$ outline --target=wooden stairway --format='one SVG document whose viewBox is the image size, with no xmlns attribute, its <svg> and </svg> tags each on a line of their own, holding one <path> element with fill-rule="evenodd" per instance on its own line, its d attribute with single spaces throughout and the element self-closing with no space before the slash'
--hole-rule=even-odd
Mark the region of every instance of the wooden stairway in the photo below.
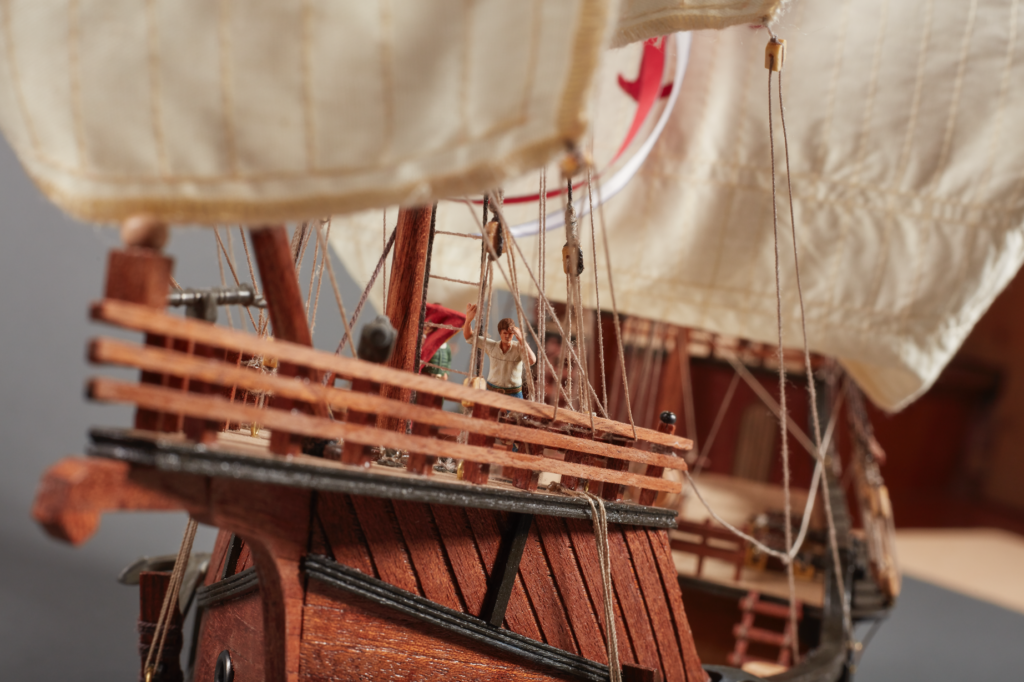
<svg viewBox="0 0 1024 682">
<path fill-rule="evenodd" d="M 762 600 L 760 593 L 751 590 L 746 596 L 739 600 L 739 604 L 742 615 L 741 620 L 733 629 L 733 634 L 736 640 L 735 648 L 728 658 L 729 665 L 740 667 L 749 662 L 771 663 L 788 668 L 793 665 L 791 648 L 792 626 L 789 620 L 789 609 L 788 605 Z M 748 648 L 751 642 L 780 648 L 778 656 L 774 661 L 767 658 L 748 654 Z M 754 620 L 757 615 L 783 621 L 782 632 L 755 626 Z M 802 619 L 802 603 L 796 602 L 797 623 Z"/>
</svg>

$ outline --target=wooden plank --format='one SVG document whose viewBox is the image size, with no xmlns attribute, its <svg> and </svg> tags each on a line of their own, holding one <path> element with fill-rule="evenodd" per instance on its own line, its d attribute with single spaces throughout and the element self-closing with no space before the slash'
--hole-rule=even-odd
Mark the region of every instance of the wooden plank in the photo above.
<svg viewBox="0 0 1024 682">
<path fill-rule="evenodd" d="M 480 617 L 487 589 L 487 577 L 465 510 L 459 507 L 444 505 L 429 505 L 435 520 L 467 613 Z"/>
<path fill-rule="evenodd" d="M 222 650 L 228 650 L 236 670 L 246 670 L 246 680 L 264 680 L 265 668 L 263 638 L 264 626 L 260 596 L 257 591 L 214 606 L 204 611 L 194 666 L 194 682 L 214 682 L 214 673 L 217 659 Z M 241 675 L 236 672 L 236 680 L 242 680 Z"/>
<path fill-rule="evenodd" d="M 573 630 L 568 619 L 564 602 L 565 597 L 558 590 L 551 574 L 551 570 L 542 547 L 537 527 L 533 525 L 529 532 L 523 557 L 520 567 L 520 576 L 529 597 L 546 643 L 577 655 L 579 651 Z"/>
<path fill-rule="evenodd" d="M 702 666 L 696 648 L 691 628 L 685 611 L 682 594 L 678 582 L 678 575 L 672 558 L 666 530 L 646 530 L 653 554 L 671 611 L 680 652 L 681 652 L 688 682 L 705 682 L 707 675 Z"/>
<path fill-rule="evenodd" d="M 556 591 L 563 603 L 581 655 L 597 662 L 608 664 L 603 635 L 586 589 L 563 519 L 549 516 L 536 516 L 537 529 L 556 587 Z"/>
<path fill-rule="evenodd" d="M 590 600 L 591 608 L 597 619 L 603 639 L 607 637 L 604 606 L 604 591 L 594 532 L 591 522 L 575 519 L 564 519 L 565 523 Z M 632 637 L 626 627 L 618 597 L 613 582 L 612 593 L 620 663 L 636 663 L 636 658 L 632 644 Z"/>
<path fill-rule="evenodd" d="M 130 384 L 102 378 L 91 379 L 88 388 L 89 397 L 99 401 L 132 403 L 153 409 L 209 416 L 216 419 L 244 422 L 258 421 L 266 427 L 319 438 L 338 439 L 443 457 L 451 457 L 489 464 L 499 464 L 601 480 L 610 480 L 624 484 L 679 492 L 682 485 L 672 481 L 652 479 L 640 475 L 535 457 L 525 454 L 478 447 L 341 422 L 269 408 L 262 409 L 230 402 L 219 396 L 203 396 L 184 394 L 157 387 Z M 324 459 L 324 467 L 333 464 Z"/>
<path fill-rule="evenodd" d="M 516 656 L 468 639 L 353 595 L 336 590 L 318 581 L 311 581 L 303 635 L 302 666 L 305 679 L 325 682 L 344 679 L 395 682 L 410 680 L 438 682 L 477 682 L 481 680 L 498 680 L 510 682 L 566 682 L 575 678 L 549 670 Z"/>
<path fill-rule="evenodd" d="M 449 570 L 442 549 L 440 536 L 428 506 L 423 503 L 394 500 L 392 504 L 424 596 L 433 601 L 454 610 L 465 611 L 464 604 L 460 601 L 455 588 L 455 579 Z"/>
<path fill-rule="evenodd" d="M 632 527 L 623 527 L 622 532 L 630 551 L 638 583 L 643 596 L 654 633 L 660 656 L 662 673 L 666 682 L 686 682 L 686 677 L 677 641 L 675 629 L 668 606 L 664 587 L 653 557 L 652 549 L 644 529 Z"/>
<path fill-rule="evenodd" d="M 316 382 L 305 382 L 185 355 L 169 350 L 139 346 L 114 339 L 100 338 L 90 342 L 89 357 L 92 362 L 144 368 L 157 368 L 211 383 L 239 386 L 251 391 L 268 392 L 305 402 L 329 404 L 335 410 L 350 410 L 349 421 L 353 421 L 355 413 L 382 414 L 433 426 L 454 428 L 493 437 L 518 440 L 556 449 L 573 450 L 588 454 L 683 470 L 687 468 L 684 460 L 673 456 L 544 430 L 453 413 L 420 404 L 413 405 L 379 396 L 375 386 L 362 380 L 355 380 L 352 390 L 326 387 Z M 488 408 L 478 403 L 482 410 Z"/>
<path fill-rule="evenodd" d="M 380 577 L 374 567 L 367 542 L 360 527 L 350 496 L 344 494 L 319 491 L 317 503 L 319 516 L 336 560 L 341 563 L 356 569 L 369 576 Z"/>
<path fill-rule="evenodd" d="M 441 395 L 448 400 L 457 401 L 482 402 L 492 407 L 526 415 L 548 421 L 554 421 L 554 406 L 509 397 L 495 392 L 483 392 L 450 382 L 439 382 L 433 377 L 405 372 L 352 358 L 334 355 L 277 339 L 260 339 L 241 331 L 215 327 L 207 329 L 196 321 L 174 317 L 135 304 L 107 299 L 93 304 L 90 311 L 92 319 L 131 329 L 174 336 L 221 347 L 230 348 L 254 355 L 267 355 L 286 359 L 293 363 L 329 372 L 351 379 L 359 378 L 374 382 L 401 386 L 410 390 L 423 390 Z M 637 427 L 637 439 L 666 446 L 678 450 L 690 450 L 693 441 L 679 436 L 661 434 L 654 430 Z M 633 429 L 627 424 L 594 416 L 594 427 L 597 431 L 633 439 Z M 559 421 L 588 429 L 592 426 L 587 415 L 563 409 L 558 411 Z"/>
<path fill-rule="evenodd" d="M 468 461 L 463 463 L 463 479 L 481 486 L 487 482 L 490 468 L 489 464 L 483 464 L 476 462 Z M 481 403 L 475 403 L 472 409 L 472 416 L 475 423 L 482 422 L 489 422 L 496 417 L 492 408 Z M 495 437 L 484 435 L 478 432 L 468 434 L 468 445 L 490 449 L 494 445 Z"/>
<path fill-rule="evenodd" d="M 418 585 L 415 573 L 390 500 L 352 495 L 351 501 L 368 546 L 380 579 L 414 594 L 424 596 Z"/>
<path fill-rule="evenodd" d="M 465 511 L 469 520 L 486 573 L 489 577 L 493 574 L 502 536 L 498 523 L 499 513 L 488 510 L 466 508 Z M 542 642 L 541 634 L 520 579 L 517 577 L 512 590 L 505 616 L 505 624 L 510 630 Z"/>
<path fill-rule="evenodd" d="M 630 554 L 621 528 L 614 525 L 609 525 L 608 534 L 612 578 L 636 654 L 638 664 L 643 667 L 661 670 L 661 663 L 650 621 L 636 578 Z"/>
</svg>

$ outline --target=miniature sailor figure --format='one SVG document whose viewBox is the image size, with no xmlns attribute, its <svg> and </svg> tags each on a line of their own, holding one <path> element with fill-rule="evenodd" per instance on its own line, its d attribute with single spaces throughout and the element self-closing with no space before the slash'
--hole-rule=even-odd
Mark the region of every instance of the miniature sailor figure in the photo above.
<svg viewBox="0 0 1024 682">
<path fill-rule="evenodd" d="M 523 399 L 522 384 L 523 361 L 526 360 L 530 366 L 536 364 L 536 357 L 532 349 L 526 344 L 521 331 L 509 317 L 498 321 L 499 342 L 485 337 L 480 340 L 480 348 L 491 358 L 486 389 Z M 477 306 L 470 303 L 467 307 L 466 320 L 463 326 L 463 336 L 468 341 L 472 341 L 473 336 L 472 323 L 477 313 Z"/>
</svg>

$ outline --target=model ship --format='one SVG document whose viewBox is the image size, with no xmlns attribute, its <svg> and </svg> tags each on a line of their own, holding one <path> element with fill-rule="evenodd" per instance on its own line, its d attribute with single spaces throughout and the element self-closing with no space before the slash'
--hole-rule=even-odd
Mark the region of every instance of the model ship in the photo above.
<svg viewBox="0 0 1024 682">
<path fill-rule="evenodd" d="M 123 224 L 123 248 L 110 253 L 104 297 L 89 311 L 95 321 L 141 334 L 142 343 L 98 337 L 88 349 L 92 362 L 138 370 L 137 382 L 96 377 L 87 387 L 90 399 L 136 406 L 132 428 L 93 430 L 86 458 L 68 458 L 46 473 L 33 513 L 51 535 L 84 543 L 108 510 L 185 509 L 194 520 L 221 528 L 210 561 L 189 560 L 189 535 L 171 566 L 143 562 L 132 574 L 140 586 L 140 676 L 147 680 L 452 679 L 749 680 L 761 673 L 780 680 L 848 680 L 858 656 L 854 623 L 880 617 L 900 590 L 891 549 L 892 518 L 856 381 L 878 403 L 898 408 L 922 389 L 954 338 L 892 358 L 908 336 L 828 332 L 814 346 L 838 355 L 852 380 L 840 379 L 830 360 L 804 365 L 823 424 L 799 426 L 779 404 L 775 417 L 810 453 L 805 514 L 761 471 L 763 456 L 737 460 L 728 478 L 695 451 L 696 417 L 679 436 L 665 397 L 688 392 L 681 411 L 713 402 L 690 377 L 732 366 L 737 376 L 788 365 L 787 350 L 735 338 L 773 339 L 766 326 L 783 325 L 783 294 L 763 296 L 748 268 L 763 252 L 767 198 L 764 154 L 772 139 L 738 139 L 765 112 L 743 106 L 749 74 L 781 68 L 781 40 L 768 34 L 780 2 L 681 6 L 599 2 L 492 4 L 465 13 L 404 2 L 372 14 L 349 3 L 259 8 L 248 13 L 154 6 L 113 19 L 91 2 L 75 11 L 7 9 L 4 129 L 31 174 L 52 199 L 81 219 Z M 465 385 L 424 375 L 423 341 L 431 277 L 469 287 L 484 312 L 495 286 L 513 291 L 517 317 L 554 379 L 552 403 L 481 390 L 477 340 Z M 297 264 L 306 242 L 328 249 L 322 216 L 334 215 L 332 243 L 356 277 L 371 284 L 393 252 L 384 321 L 342 341 L 338 353 L 314 350 Z M 172 261 L 161 253 L 169 223 L 243 224 L 254 263 L 251 285 L 201 291 L 173 288 Z M 706 186 L 757 194 L 757 207 L 714 193 L 708 205 L 727 216 L 688 243 L 681 220 L 631 233 L 629 211 L 670 211 L 674 194 L 655 180 L 692 174 L 702 155 L 673 154 L 691 135 L 716 153 L 701 169 L 727 169 L 730 179 L 699 176 Z M 597 141 L 592 165 L 582 145 L 593 78 L 604 46 L 645 40 L 637 78 L 618 81 L 631 103 L 624 135 Z M 628 263 L 619 288 L 610 316 L 585 280 L 582 222 L 616 191 L 627 197 L 608 206 L 611 240 L 602 257 Z M 862 526 L 853 530 L 831 430 L 840 396 L 846 403 L 855 445 L 848 454 Z M 691 55 L 727 54 L 683 79 L 686 51 L 679 40 L 673 79 L 660 32 L 741 25 L 695 42 Z M 382 257 L 362 257 L 359 210 L 404 205 Z M 973 304 L 1004 275 L 965 259 L 957 304 Z M 563 165 L 521 205 L 538 214 L 535 224 L 516 215 L 516 177 L 554 161 Z M 214 325 L 218 305 L 264 307 L 255 335 Z M 566 235 L 531 272 L 518 238 L 563 227 Z M 467 230 L 442 214 L 447 198 L 483 194 Z M 744 497 L 734 516 L 712 499 L 716 523 L 705 522 L 695 494 Z M 914 283 L 927 289 L 948 271 L 920 253 Z M 59 34 L 68 59 L 51 60 L 54 41 L 18 39 L 12 28 Z M 846 202 L 827 204 L 850 241 L 859 237 Z M 104 30 L 126 40 L 136 59 L 109 59 Z M 544 324 L 559 321 L 560 358 L 546 357 Z M 528 279 L 539 288 L 536 326 L 521 307 Z M 197 610 L 192 642 L 183 641 L 180 604 Z M 451 249 L 433 243 L 441 230 L 474 237 Z M 736 430 L 753 444 L 764 420 L 753 416 Z M 867 146 L 854 150 L 858 175 L 874 171 Z M 822 257 L 808 269 L 823 279 L 842 270 Z M 455 278 L 443 252 L 480 270 Z M 34 77 L 53 68 L 61 85 L 45 92 Z M 171 35 L 189 35 L 189 50 L 172 60 Z M 796 70 L 794 100 L 807 111 L 809 94 Z M 938 172 L 924 183 L 932 200 L 946 190 Z M 658 386 L 675 371 L 688 377 L 676 391 Z M 567 283 L 557 296 L 543 285 L 548 272 Z M 110 106 L 134 114 L 112 131 Z M 828 14 L 823 3 L 807 2 L 809 19 Z M 822 523 L 812 496 L 817 490 L 830 518 Z M 440 283 L 429 297 L 457 305 Z M 909 150 L 893 163 L 904 174 L 912 167 Z M 189 305 L 189 318 L 168 313 L 168 304 Z M 611 322 L 604 339 L 582 336 Z M 698 280 L 689 289 L 675 277 L 679 271 Z M 605 372 L 611 391 L 597 389 L 595 377 Z M 846 124 L 833 105 L 828 126 Z M 545 378 L 525 373 L 544 392 Z"/>
</svg>

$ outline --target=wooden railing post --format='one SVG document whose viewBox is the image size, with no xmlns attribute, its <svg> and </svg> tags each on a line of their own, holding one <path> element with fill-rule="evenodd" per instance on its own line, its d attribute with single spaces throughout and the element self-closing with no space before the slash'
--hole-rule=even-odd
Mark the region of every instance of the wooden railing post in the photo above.
<svg viewBox="0 0 1024 682">
<path fill-rule="evenodd" d="M 622 501 L 625 489 L 624 485 L 605 482 L 600 493 L 601 497 L 606 500 L 612 502 L 617 502 Z M 623 447 L 634 447 L 635 441 L 618 436 L 606 434 L 602 440 Z M 608 458 L 606 468 L 615 471 L 627 471 L 629 463 L 624 460 Z"/>
<path fill-rule="evenodd" d="M 135 303 L 162 310 L 166 307 L 171 275 L 174 261 L 160 253 L 168 237 L 167 225 L 146 216 L 133 216 L 125 221 L 121 230 L 121 236 L 125 249 L 111 251 L 108 258 L 105 297 Z M 161 413 L 151 410 L 137 409 L 134 424 L 137 429 L 157 431 L 168 431 L 177 430 L 177 419 L 166 420 Z M 168 376 L 153 372 L 142 372 L 141 383 L 167 385 Z M 146 334 L 146 344 L 168 348 L 173 342 L 163 335 Z"/>
<path fill-rule="evenodd" d="M 413 452 L 409 454 L 406 468 L 410 472 L 423 475 L 431 475 L 436 457 Z M 417 391 L 416 404 L 434 409 L 443 409 L 443 399 L 439 396 L 421 391 Z M 412 435 L 437 437 L 438 427 L 421 422 L 414 422 L 412 428 Z"/>
<path fill-rule="evenodd" d="M 661 413 L 658 428 L 659 432 L 671 435 L 675 433 L 676 415 L 671 412 L 666 411 Z M 639 498 L 639 503 L 643 505 L 652 505 L 657 497 L 657 491 L 648 489 L 641 490 Z M 661 477 L 664 472 L 664 467 L 652 465 L 648 465 L 646 475 L 652 477 Z M 663 454 L 673 454 L 671 450 L 653 444 L 650 449 L 654 452 L 659 452 Z"/>
</svg>

